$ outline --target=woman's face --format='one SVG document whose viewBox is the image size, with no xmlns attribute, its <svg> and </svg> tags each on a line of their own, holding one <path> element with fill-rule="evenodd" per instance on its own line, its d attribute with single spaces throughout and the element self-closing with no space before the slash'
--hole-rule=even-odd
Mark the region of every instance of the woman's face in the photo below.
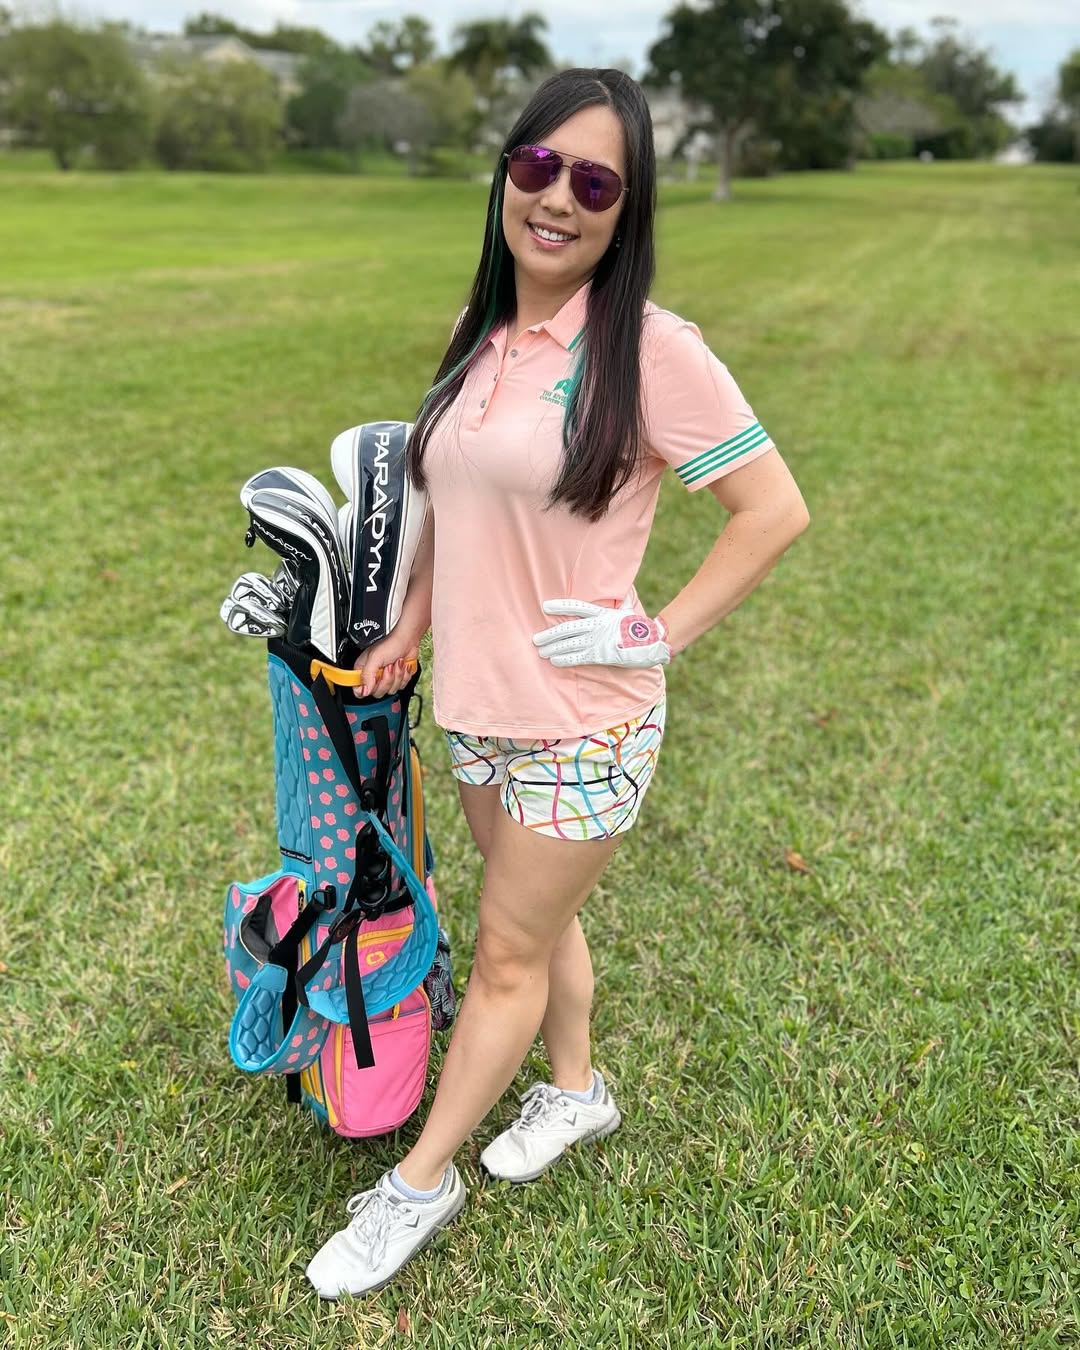
<svg viewBox="0 0 1080 1350">
<path fill-rule="evenodd" d="M 522 192 L 506 175 L 502 215 L 504 236 L 515 261 L 517 275 L 526 274 L 538 284 L 563 290 L 575 289 L 588 280 L 611 243 L 626 201 L 625 193 L 609 210 L 594 213 L 581 206 L 572 193 L 569 180 L 569 166 L 575 158 L 592 160 L 617 172 L 625 185 L 627 176 L 622 125 L 610 107 L 598 105 L 579 110 L 540 142 L 548 148 L 567 157 L 555 184 L 535 193 Z M 570 242 L 553 248 L 536 238 L 530 229 L 530 223 L 575 236 Z"/>
</svg>

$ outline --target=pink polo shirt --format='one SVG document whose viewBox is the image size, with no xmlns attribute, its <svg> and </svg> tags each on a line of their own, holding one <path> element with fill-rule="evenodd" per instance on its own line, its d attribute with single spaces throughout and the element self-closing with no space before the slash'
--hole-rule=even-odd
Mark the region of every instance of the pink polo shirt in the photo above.
<svg viewBox="0 0 1080 1350">
<path fill-rule="evenodd" d="M 424 463 L 436 523 L 432 612 L 434 721 L 444 729 L 529 740 L 585 735 L 613 727 L 651 708 L 666 692 L 663 667 L 633 669 L 596 665 L 556 667 L 539 654 L 531 635 L 571 617 L 546 615 L 543 600 L 569 596 L 616 608 L 628 594 L 637 612 L 644 613 L 633 584 L 647 544 L 664 469 L 671 465 L 688 491 L 696 491 L 774 449 L 729 372 L 704 342 L 698 326 L 648 301 L 643 315 L 641 363 L 647 453 L 631 481 L 616 495 L 603 519 L 593 523 L 560 506 L 542 510 L 559 472 L 566 391 L 584 330 L 589 281 L 550 319 L 521 332 L 508 350 L 505 324 L 493 330 L 471 368 L 457 399 L 444 413 L 428 442 Z"/>
</svg>

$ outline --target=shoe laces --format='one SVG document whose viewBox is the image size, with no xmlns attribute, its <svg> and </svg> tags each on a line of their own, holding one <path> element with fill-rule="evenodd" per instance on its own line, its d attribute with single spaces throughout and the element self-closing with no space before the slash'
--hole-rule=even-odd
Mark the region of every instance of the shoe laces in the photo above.
<svg viewBox="0 0 1080 1350">
<path fill-rule="evenodd" d="M 553 1085 L 545 1083 L 535 1083 L 520 1097 L 523 1107 L 518 1123 L 518 1128 L 524 1132 L 542 1128 L 560 1110 L 565 1108 L 566 1100 L 559 1089 Z"/>
<path fill-rule="evenodd" d="M 345 1209 L 352 1217 L 347 1229 L 352 1245 L 364 1254 L 370 1256 L 372 1263 L 377 1264 L 385 1254 L 391 1218 L 395 1201 L 382 1187 L 375 1187 L 367 1191 L 353 1195 L 346 1202 Z"/>
</svg>

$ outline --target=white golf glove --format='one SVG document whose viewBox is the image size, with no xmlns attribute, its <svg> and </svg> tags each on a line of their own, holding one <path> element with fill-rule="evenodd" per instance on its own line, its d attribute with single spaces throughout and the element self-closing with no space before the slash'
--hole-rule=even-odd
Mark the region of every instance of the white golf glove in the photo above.
<svg viewBox="0 0 1080 1350">
<path fill-rule="evenodd" d="M 595 664 L 629 667 L 646 667 L 669 664 L 673 656 L 666 625 L 661 618 L 648 619 L 628 607 L 612 608 L 570 598 L 543 601 L 543 611 L 548 614 L 568 614 L 582 616 L 534 634 L 533 639 L 541 656 L 562 667 Z"/>
</svg>

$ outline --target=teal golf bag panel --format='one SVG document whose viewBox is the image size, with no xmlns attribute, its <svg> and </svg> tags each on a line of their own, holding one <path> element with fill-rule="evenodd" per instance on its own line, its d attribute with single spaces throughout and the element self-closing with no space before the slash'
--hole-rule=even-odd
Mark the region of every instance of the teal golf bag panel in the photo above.
<svg viewBox="0 0 1080 1350">
<path fill-rule="evenodd" d="M 250 883 L 232 883 L 225 896 L 224 939 L 227 976 L 238 1002 L 228 1041 L 234 1062 L 247 1072 L 285 1075 L 291 1101 L 302 1099 L 338 1129 L 322 1090 L 320 1061 L 332 1043 L 338 1089 L 343 1083 L 342 1045 L 347 1043 L 356 1072 L 376 1066 L 371 1030 L 381 1013 L 396 1021 L 404 1003 L 422 1001 L 429 1024 L 440 1030 L 454 1019 L 454 1000 L 448 938 L 437 922 L 431 845 L 424 826 L 419 754 L 411 739 L 408 711 L 420 670 L 397 696 L 363 699 L 333 679 L 335 672 L 281 639 L 268 641 L 268 676 L 274 720 L 275 797 L 281 868 Z M 376 1035 L 381 1058 L 392 1060 L 399 1041 L 382 1031 Z M 392 1087 L 385 1066 L 367 1081 Z M 422 1090 L 427 1059 L 425 1043 L 422 1070 L 411 1074 Z M 412 1032 L 413 1059 L 421 1046 Z M 356 1102 L 356 1087 L 344 1095 Z"/>
</svg>

